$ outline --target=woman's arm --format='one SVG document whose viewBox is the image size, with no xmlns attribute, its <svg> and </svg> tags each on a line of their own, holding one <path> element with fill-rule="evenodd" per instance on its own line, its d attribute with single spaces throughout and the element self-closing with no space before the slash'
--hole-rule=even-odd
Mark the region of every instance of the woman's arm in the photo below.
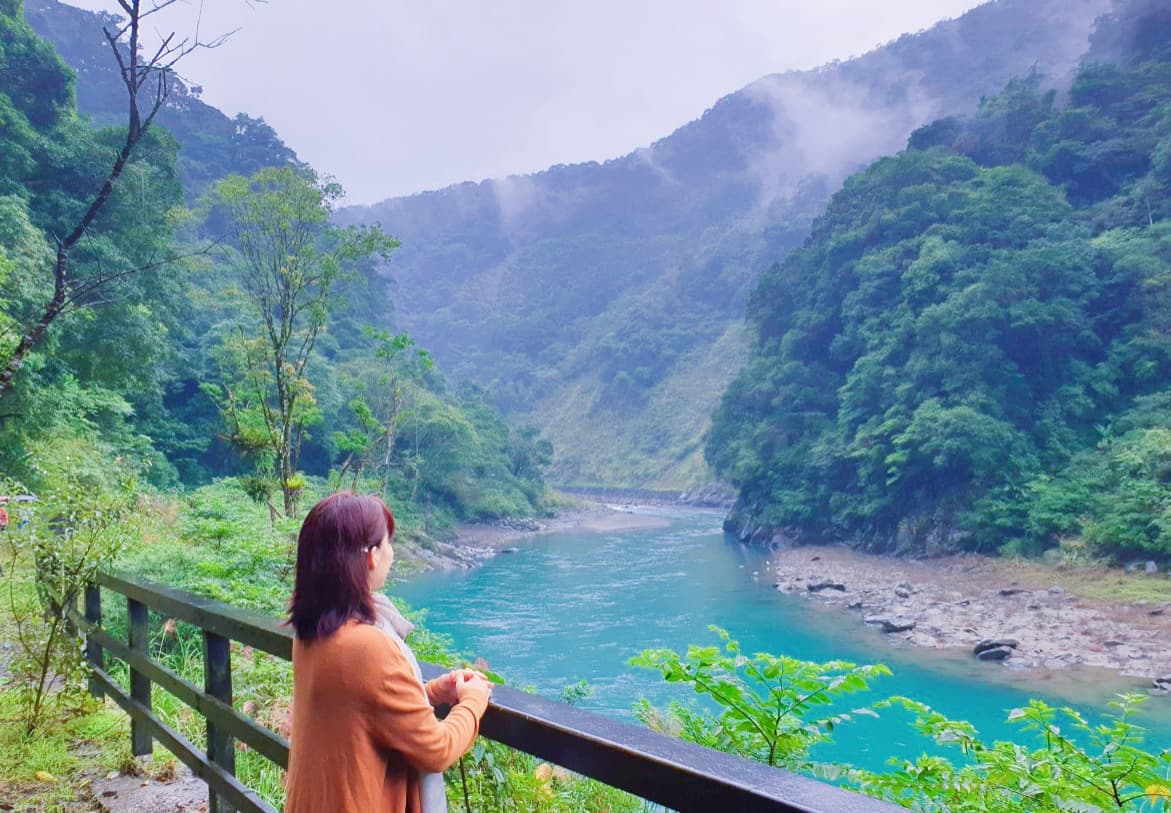
<svg viewBox="0 0 1171 813">
<path fill-rule="evenodd" d="M 442 772 L 455 763 L 471 746 L 478 732 L 479 721 L 488 705 L 488 691 L 480 689 L 466 690 L 462 698 L 451 710 L 444 720 L 437 720 L 429 696 L 417 679 L 412 668 L 403 654 L 383 633 L 373 630 L 380 640 L 375 650 L 379 663 L 373 667 L 376 672 L 370 711 L 371 736 L 379 745 L 398 751 L 417 769 L 429 772 Z"/>
<path fill-rule="evenodd" d="M 450 673 L 446 673 L 429 681 L 424 684 L 425 692 L 428 702 L 434 707 L 450 702 L 440 698 L 446 696 L 446 684 L 449 680 Z"/>
</svg>

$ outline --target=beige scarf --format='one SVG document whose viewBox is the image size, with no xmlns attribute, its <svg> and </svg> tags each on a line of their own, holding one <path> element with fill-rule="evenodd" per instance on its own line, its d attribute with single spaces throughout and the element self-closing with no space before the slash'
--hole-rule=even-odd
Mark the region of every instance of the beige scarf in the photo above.
<svg viewBox="0 0 1171 813">
<path fill-rule="evenodd" d="M 403 616 L 386 595 L 376 592 L 373 597 L 376 616 L 375 626 L 381 630 L 396 643 L 411 665 L 420 685 L 424 685 L 420 668 L 416 657 L 405 640 L 414 629 L 414 625 Z M 442 774 L 420 772 L 420 781 L 423 813 L 447 813 L 446 791 Z"/>
</svg>

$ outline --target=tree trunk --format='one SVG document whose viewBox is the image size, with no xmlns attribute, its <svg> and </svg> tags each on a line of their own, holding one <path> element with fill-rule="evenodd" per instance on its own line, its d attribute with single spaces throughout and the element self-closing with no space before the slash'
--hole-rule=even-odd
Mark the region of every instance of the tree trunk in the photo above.
<svg viewBox="0 0 1171 813">
<path fill-rule="evenodd" d="M 0 375 L 0 400 L 11 390 L 12 380 L 23 364 L 26 357 L 42 340 L 48 328 L 64 309 L 66 293 L 66 281 L 68 257 L 68 249 L 63 245 L 58 248 L 55 270 L 54 295 L 45 306 L 42 316 L 34 326 L 21 338 Z"/>
</svg>

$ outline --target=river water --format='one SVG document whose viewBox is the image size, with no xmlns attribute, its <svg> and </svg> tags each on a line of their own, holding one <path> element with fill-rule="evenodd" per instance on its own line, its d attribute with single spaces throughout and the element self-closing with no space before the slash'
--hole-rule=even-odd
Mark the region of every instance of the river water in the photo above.
<svg viewBox="0 0 1171 813">
<path fill-rule="evenodd" d="M 722 515 L 713 511 L 650 507 L 636 510 L 664 519 L 666 526 L 609 533 L 568 532 L 544 535 L 520 542 L 518 553 L 498 555 L 476 570 L 421 574 L 390 589 L 414 607 L 427 609 L 426 626 L 451 637 L 460 652 L 483 658 L 513 685 L 534 687 L 539 694 L 557 698 L 562 688 L 585 678 L 594 691 L 579 706 L 630 720 L 632 705 L 642 696 L 661 706 L 673 699 L 690 700 L 689 690 L 662 681 L 657 673 L 629 666 L 629 659 L 646 648 L 717 644 L 709 625 L 725 627 L 747 652 L 766 651 L 809 660 L 845 659 L 860 663 L 885 662 L 895 674 L 876 680 L 869 695 L 846 696 L 841 711 L 896 694 L 922 700 L 951 717 L 971 721 L 987 740 L 1020 738 L 1016 728 L 1006 723 L 1007 712 L 1035 695 L 1055 704 L 1070 704 L 1092 717 L 1118 692 L 1139 687 L 1108 673 L 1070 670 L 1046 674 L 1014 672 L 994 663 L 980 663 L 967 654 L 895 647 L 886 635 L 862 625 L 857 617 L 774 589 L 764 567 L 764 552 L 732 542 L 720 531 Z M 816 756 L 878 769 L 892 756 L 914 757 L 930 746 L 911 729 L 907 714 L 886 709 L 877 720 L 868 718 L 838 727 L 834 745 L 819 750 Z M 1150 729 L 1150 750 L 1171 745 L 1171 698 L 1152 698 L 1139 720 Z"/>
</svg>

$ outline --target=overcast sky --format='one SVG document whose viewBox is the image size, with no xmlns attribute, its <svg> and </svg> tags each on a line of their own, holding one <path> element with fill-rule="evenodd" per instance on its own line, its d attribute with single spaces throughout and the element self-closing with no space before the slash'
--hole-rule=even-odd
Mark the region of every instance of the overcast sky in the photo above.
<svg viewBox="0 0 1171 813">
<path fill-rule="evenodd" d="M 343 183 L 350 203 L 367 203 L 459 182 L 540 170 L 553 164 L 612 158 L 648 144 L 704 113 L 717 99 L 769 73 L 806 68 L 857 55 L 904 33 L 921 30 L 980 4 L 980 0 L 433 0 L 203 0 L 202 31 L 206 35 L 239 29 L 221 48 L 191 55 L 179 68 L 189 82 L 203 86 L 203 99 L 232 116 L 239 111 L 264 118 L 303 160 Z M 161 29 L 191 31 L 201 0 L 184 0 L 155 23 Z M 81 7 L 117 9 L 113 0 L 68 0 Z"/>
</svg>

